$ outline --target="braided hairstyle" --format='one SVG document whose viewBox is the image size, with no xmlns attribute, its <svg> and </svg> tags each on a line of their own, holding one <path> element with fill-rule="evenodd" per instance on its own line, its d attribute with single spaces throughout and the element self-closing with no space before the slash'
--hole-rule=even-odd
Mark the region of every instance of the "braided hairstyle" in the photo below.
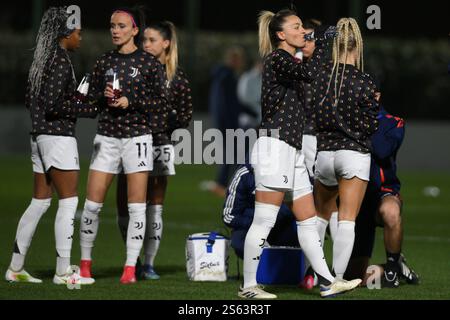
<svg viewBox="0 0 450 320">
<path fill-rule="evenodd" d="M 59 45 L 59 40 L 63 37 L 69 36 L 75 29 L 68 29 L 67 22 L 70 15 L 67 11 L 67 7 L 51 7 L 44 13 L 36 39 L 36 46 L 34 52 L 33 61 L 29 71 L 28 80 L 30 87 L 31 95 L 38 95 L 42 84 L 45 66 L 49 63 L 52 64 L 55 58 L 57 49 Z"/>
<path fill-rule="evenodd" d="M 337 105 L 340 95 L 345 72 L 347 56 L 349 52 L 356 50 L 356 68 L 364 72 L 363 57 L 363 42 L 360 30 L 355 19 L 351 18 L 342 18 L 338 21 L 337 26 L 338 36 L 334 38 L 332 55 L 333 57 L 333 66 L 325 97 L 329 91 L 334 77 L 334 83 L 335 105 Z M 344 65 L 341 75 L 339 72 L 339 61 L 343 59 Z M 339 74 L 342 80 L 338 81 Z M 325 96 L 324 98 L 321 103 L 323 103 Z M 339 82 L 339 88 L 337 87 Z"/>
</svg>

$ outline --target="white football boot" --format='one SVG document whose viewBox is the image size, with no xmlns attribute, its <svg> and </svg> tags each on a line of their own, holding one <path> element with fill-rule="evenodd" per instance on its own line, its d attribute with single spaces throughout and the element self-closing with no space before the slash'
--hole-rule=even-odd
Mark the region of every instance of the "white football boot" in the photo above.
<svg viewBox="0 0 450 320">
<path fill-rule="evenodd" d="M 79 268 L 76 266 L 69 266 L 66 273 L 63 275 L 59 275 L 55 274 L 53 278 L 53 283 L 59 285 L 90 285 L 96 282 L 94 278 L 85 278 L 80 276 L 79 273 Z"/>
<path fill-rule="evenodd" d="M 321 285 L 320 288 L 320 294 L 322 298 L 333 297 L 339 294 L 341 294 L 345 292 L 350 291 L 357 287 L 363 281 L 360 279 L 355 279 L 350 281 L 342 280 L 336 280 L 328 286 L 325 286 Z"/>
<path fill-rule="evenodd" d="M 246 288 L 245 289 L 241 287 L 239 289 L 238 295 L 240 298 L 249 299 L 275 299 L 278 297 L 274 294 L 272 294 L 267 292 L 263 290 L 264 287 L 260 285 L 257 285 L 252 287 Z"/>
<path fill-rule="evenodd" d="M 5 280 L 12 283 L 13 282 L 17 282 L 38 283 L 42 283 L 42 280 L 37 278 L 32 277 L 30 274 L 23 269 L 21 271 L 17 272 L 13 271 L 9 267 L 5 275 Z"/>
</svg>

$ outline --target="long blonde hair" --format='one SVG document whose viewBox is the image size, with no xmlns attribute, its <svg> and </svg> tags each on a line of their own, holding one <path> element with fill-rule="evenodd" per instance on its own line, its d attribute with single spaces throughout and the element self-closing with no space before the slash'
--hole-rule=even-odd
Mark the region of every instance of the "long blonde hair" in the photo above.
<svg viewBox="0 0 450 320">
<path fill-rule="evenodd" d="M 279 44 L 280 40 L 276 33 L 282 31 L 283 23 L 285 22 L 285 18 L 294 15 L 298 15 L 293 10 L 283 9 L 276 13 L 276 14 L 270 11 L 261 11 L 258 16 L 259 38 L 259 52 L 262 57 L 264 57 L 271 53 L 274 49 Z"/>
<path fill-rule="evenodd" d="M 167 78 L 169 83 L 174 79 L 178 66 L 178 50 L 177 35 L 175 26 L 172 22 L 168 21 L 162 21 L 149 25 L 146 29 L 153 29 L 158 31 L 161 35 L 164 40 L 170 41 L 170 44 L 166 50 L 166 58 L 165 65 Z"/>
<path fill-rule="evenodd" d="M 332 54 L 333 60 L 333 65 L 327 89 L 324 97 L 321 102 L 322 104 L 330 89 L 334 77 L 334 93 L 336 98 L 335 102 L 335 106 L 339 100 L 345 72 L 348 53 L 356 49 L 356 68 L 364 72 L 363 49 L 363 42 L 360 30 L 355 19 L 351 18 L 342 18 L 338 21 L 337 26 L 338 35 L 335 39 L 334 37 Z M 339 70 L 339 62 L 342 58 L 344 62 L 343 70 L 340 74 Z M 339 74 L 342 78 L 338 81 Z M 337 87 L 339 82 L 339 88 Z"/>
</svg>

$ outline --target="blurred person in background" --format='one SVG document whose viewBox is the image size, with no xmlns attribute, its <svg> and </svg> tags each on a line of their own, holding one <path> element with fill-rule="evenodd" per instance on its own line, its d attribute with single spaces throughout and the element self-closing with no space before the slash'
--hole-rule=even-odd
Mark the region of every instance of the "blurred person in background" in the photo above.
<svg viewBox="0 0 450 320">
<path fill-rule="evenodd" d="M 244 130 L 252 128 L 255 129 L 259 126 L 262 117 L 261 112 L 261 98 L 262 76 L 262 61 L 258 58 L 250 70 L 243 73 L 239 79 L 237 88 L 238 98 L 242 106 L 242 111 L 239 117 L 239 126 Z"/>
<path fill-rule="evenodd" d="M 201 189 L 208 190 L 221 197 L 225 197 L 226 187 L 228 183 L 232 170 L 236 166 L 233 164 L 227 164 L 225 160 L 226 152 L 226 143 L 225 139 L 226 133 L 226 129 L 239 129 L 239 116 L 242 112 L 243 108 L 238 98 L 237 91 L 237 86 L 239 77 L 245 68 L 246 60 L 244 49 L 238 46 L 234 46 L 225 50 L 224 63 L 214 68 L 211 74 L 211 84 L 209 94 L 209 112 L 212 119 L 213 127 L 219 130 L 224 138 L 223 143 L 223 163 L 218 165 L 218 173 L 215 181 L 204 181 L 201 185 Z"/>
</svg>

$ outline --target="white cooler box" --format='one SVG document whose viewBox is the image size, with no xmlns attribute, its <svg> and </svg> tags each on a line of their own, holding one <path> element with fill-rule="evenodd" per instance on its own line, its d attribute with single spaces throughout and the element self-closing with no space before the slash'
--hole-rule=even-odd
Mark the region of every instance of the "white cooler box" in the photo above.
<svg viewBox="0 0 450 320">
<path fill-rule="evenodd" d="M 227 281 L 228 265 L 228 252 L 230 243 L 229 239 L 214 232 L 208 232 L 206 233 L 198 233 L 190 235 L 189 236 L 186 242 L 186 264 L 188 279 L 194 281 Z"/>
</svg>

